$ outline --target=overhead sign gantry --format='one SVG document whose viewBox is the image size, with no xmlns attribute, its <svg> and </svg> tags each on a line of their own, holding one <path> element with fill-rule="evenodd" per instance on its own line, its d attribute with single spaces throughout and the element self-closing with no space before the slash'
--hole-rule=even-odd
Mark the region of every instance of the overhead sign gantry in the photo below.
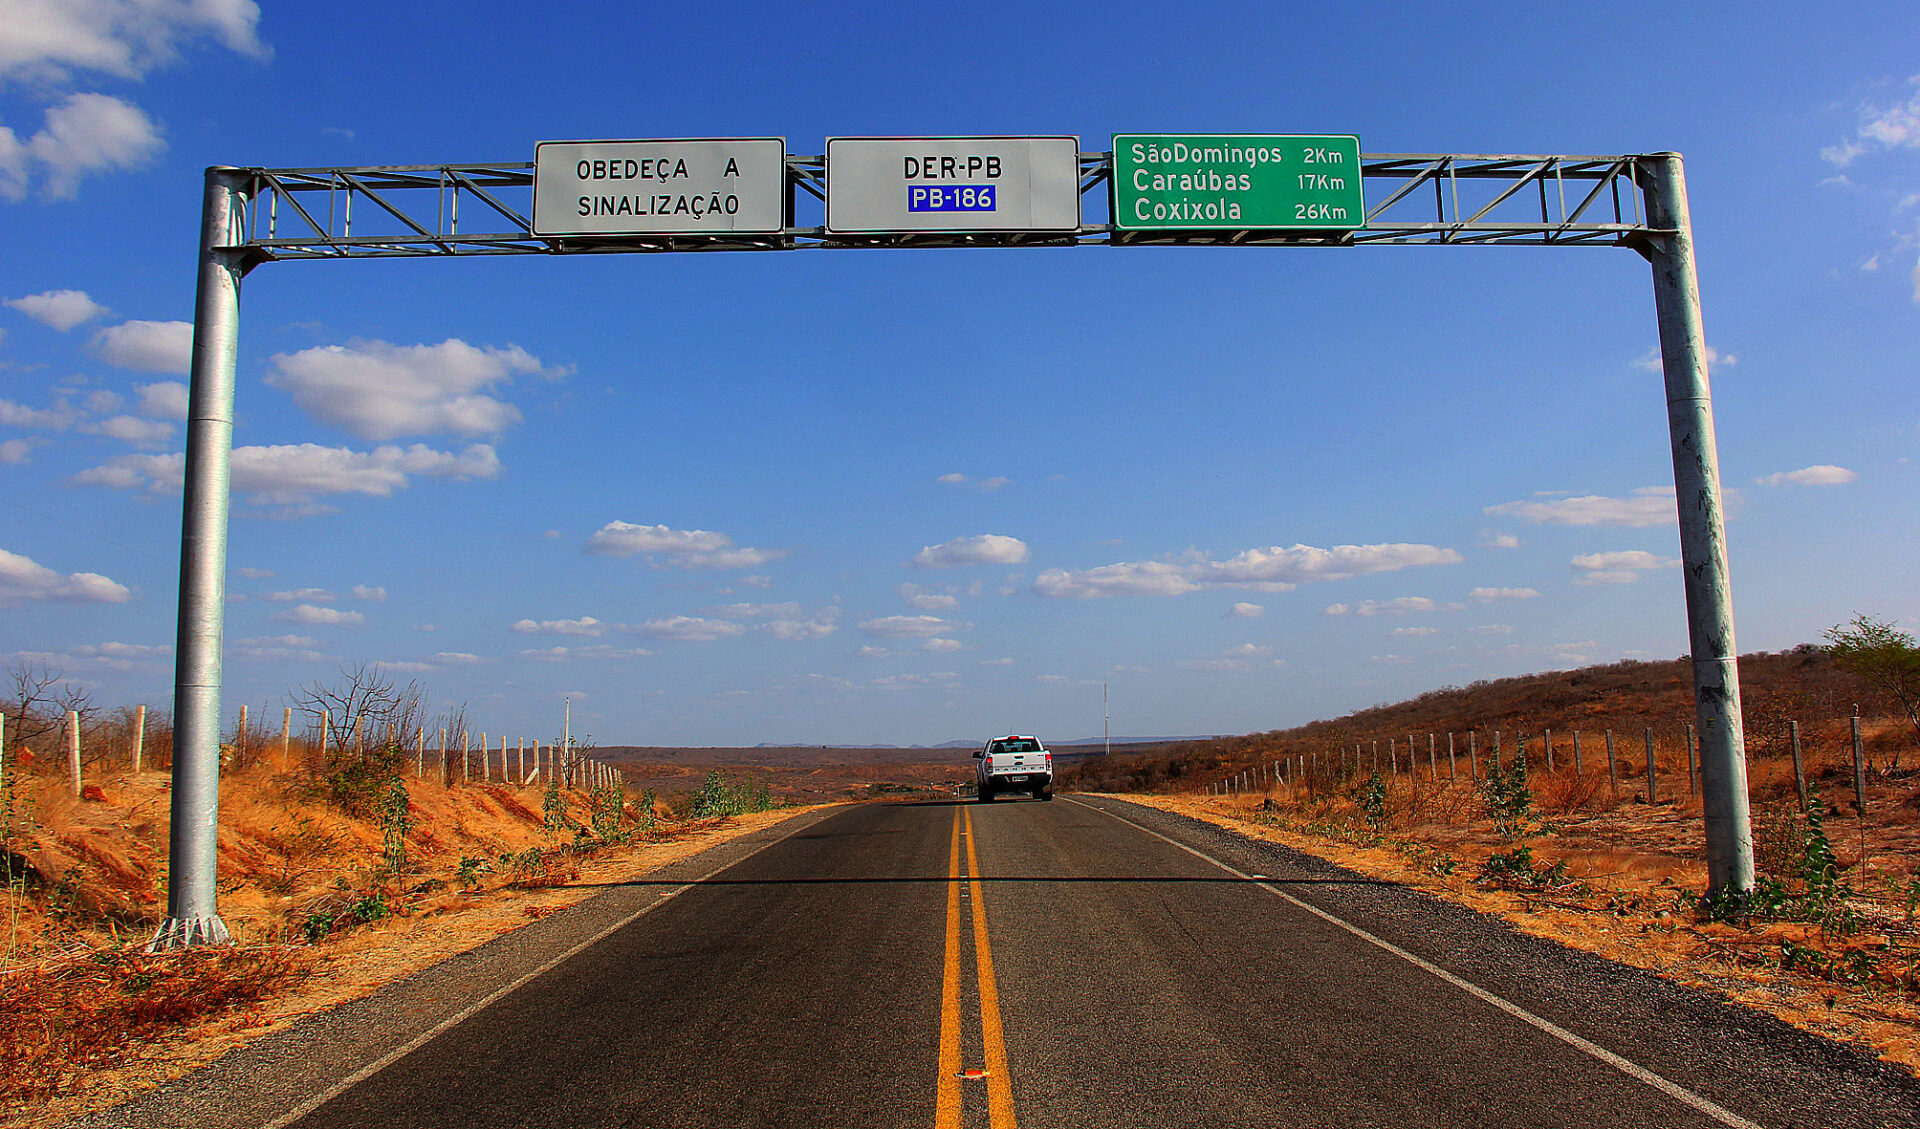
<svg viewBox="0 0 1920 1129">
<path fill-rule="evenodd" d="M 1745 894 L 1755 879 L 1721 487 L 1682 158 L 1674 153 L 1611 155 L 1365 154 L 1350 134 L 1115 134 L 1111 151 L 1086 153 L 1070 135 L 981 138 L 832 138 L 824 156 L 788 155 L 783 138 L 552 142 L 539 145 L 534 162 L 358 168 L 211 168 L 206 171 L 185 461 L 168 917 L 151 944 L 157 948 L 226 941 L 215 899 L 221 659 L 239 280 L 260 262 L 325 259 L 938 247 L 1515 245 L 1630 248 L 1651 262 L 1666 392 L 1700 745 L 1710 890 Z M 824 224 L 796 224 L 795 202 L 804 194 L 824 203 Z M 1087 222 L 1080 201 L 1104 186 L 1110 222 Z"/>
</svg>

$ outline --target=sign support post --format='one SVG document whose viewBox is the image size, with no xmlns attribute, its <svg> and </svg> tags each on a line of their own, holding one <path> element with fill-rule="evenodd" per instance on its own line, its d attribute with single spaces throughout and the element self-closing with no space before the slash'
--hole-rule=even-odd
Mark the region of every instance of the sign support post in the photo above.
<svg viewBox="0 0 1920 1129">
<path fill-rule="evenodd" d="M 1722 498 L 1702 318 L 1682 157 L 1666 152 L 1649 159 L 1644 187 L 1651 226 L 1667 233 L 1649 236 L 1642 251 L 1651 262 L 1667 400 L 1700 749 L 1709 895 L 1729 891 L 1742 898 L 1755 887 L 1755 869 L 1735 637 Z"/>
<path fill-rule="evenodd" d="M 168 871 L 168 915 L 149 944 L 149 951 L 232 942 L 217 911 L 216 890 L 220 707 L 224 606 L 240 282 L 246 270 L 247 251 L 233 249 L 244 242 L 244 173 L 218 165 L 206 171 L 184 464 L 184 492 L 174 708 L 174 741 Z"/>
</svg>

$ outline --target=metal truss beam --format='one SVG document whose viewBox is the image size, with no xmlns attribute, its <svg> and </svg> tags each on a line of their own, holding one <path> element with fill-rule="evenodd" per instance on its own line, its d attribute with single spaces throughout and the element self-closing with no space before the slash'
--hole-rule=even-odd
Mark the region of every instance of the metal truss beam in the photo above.
<svg viewBox="0 0 1920 1129">
<path fill-rule="evenodd" d="M 1086 224 L 1072 234 L 1042 236 L 1015 234 L 831 236 L 820 226 L 792 226 L 774 235 L 577 238 L 536 237 L 531 228 L 532 163 L 239 170 L 236 179 L 244 206 L 241 240 L 228 248 L 249 264 L 272 260 L 537 254 L 580 254 L 827 249 L 1112 245 L 1342 246 L 1428 244 L 1645 247 L 1650 238 L 1675 234 L 1648 221 L 1642 193 L 1656 156 L 1374 154 L 1362 156 L 1363 185 L 1370 200 L 1365 226 L 1355 231 L 1116 232 L 1110 224 Z M 787 161 L 789 205 L 801 194 L 825 200 L 826 176 L 824 156 L 790 156 Z M 1113 176 L 1110 153 L 1086 153 L 1079 158 L 1082 196 L 1101 191 Z"/>
</svg>

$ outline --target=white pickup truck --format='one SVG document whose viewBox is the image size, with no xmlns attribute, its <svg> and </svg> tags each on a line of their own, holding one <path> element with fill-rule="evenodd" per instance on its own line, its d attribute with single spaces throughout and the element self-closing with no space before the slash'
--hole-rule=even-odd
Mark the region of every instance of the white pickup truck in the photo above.
<svg viewBox="0 0 1920 1129">
<path fill-rule="evenodd" d="M 1036 799 L 1050 801 L 1053 797 L 1051 789 L 1053 774 L 1051 754 L 1036 736 L 1009 735 L 989 740 L 981 750 L 973 754 L 978 762 L 976 769 L 979 803 L 993 802 L 1001 792 L 1028 792 Z"/>
</svg>

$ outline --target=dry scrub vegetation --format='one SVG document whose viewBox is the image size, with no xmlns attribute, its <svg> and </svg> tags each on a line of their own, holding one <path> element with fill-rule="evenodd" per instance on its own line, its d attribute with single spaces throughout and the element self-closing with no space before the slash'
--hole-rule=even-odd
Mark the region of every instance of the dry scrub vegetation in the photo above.
<svg viewBox="0 0 1920 1129">
<path fill-rule="evenodd" d="M 165 915 L 169 789 L 164 728 L 146 746 L 162 763 L 139 773 L 91 768 L 86 799 L 76 798 L 62 772 L 14 744 L 0 769 L 6 886 L 0 960 L 0 1125 L 38 1124 L 117 1098 L 210 1059 L 242 1038 L 360 994 L 588 895 L 586 884 L 631 876 L 786 816 L 759 781 L 735 786 L 715 771 L 698 792 L 662 797 L 611 786 L 593 789 L 416 778 L 411 758 L 376 749 L 328 758 L 295 740 L 283 756 L 277 734 L 224 749 L 219 841 L 219 904 L 236 946 L 152 955 L 139 951 Z"/>
<path fill-rule="evenodd" d="M 1741 658 L 1749 725 L 1749 765 L 1760 888 L 1748 905 L 1707 902 L 1702 808 L 1689 766 L 1685 728 L 1691 705 L 1684 663 L 1635 663 L 1477 684 L 1311 726 L 1077 767 L 1069 782 L 1083 790 L 1122 792 L 1505 917 L 1528 932 L 1714 989 L 1819 1033 L 1868 1046 L 1884 1057 L 1920 1073 L 1920 784 L 1913 727 L 1904 710 L 1851 679 L 1817 649 Z M 1856 805 L 1850 712 L 1861 704 L 1866 807 Z M 1809 802 L 1803 811 L 1794 774 L 1789 722 L 1799 721 Z M 1646 802 L 1644 732 L 1655 727 L 1658 802 Z M 1603 734 L 1615 731 L 1618 785 L 1609 769 Z M 1474 732 L 1480 777 L 1470 780 L 1467 733 Z M 1575 729 L 1582 734 L 1582 771 L 1571 764 Z M 1504 753 L 1499 772 L 1490 760 L 1497 728 Z M 1554 764 L 1547 767 L 1542 735 L 1553 731 Z M 1455 734 L 1453 771 L 1446 756 L 1447 733 Z M 1377 775 L 1370 760 L 1375 739 L 1381 750 Z M 1435 733 L 1436 756 L 1428 760 L 1427 733 Z"/>
</svg>

